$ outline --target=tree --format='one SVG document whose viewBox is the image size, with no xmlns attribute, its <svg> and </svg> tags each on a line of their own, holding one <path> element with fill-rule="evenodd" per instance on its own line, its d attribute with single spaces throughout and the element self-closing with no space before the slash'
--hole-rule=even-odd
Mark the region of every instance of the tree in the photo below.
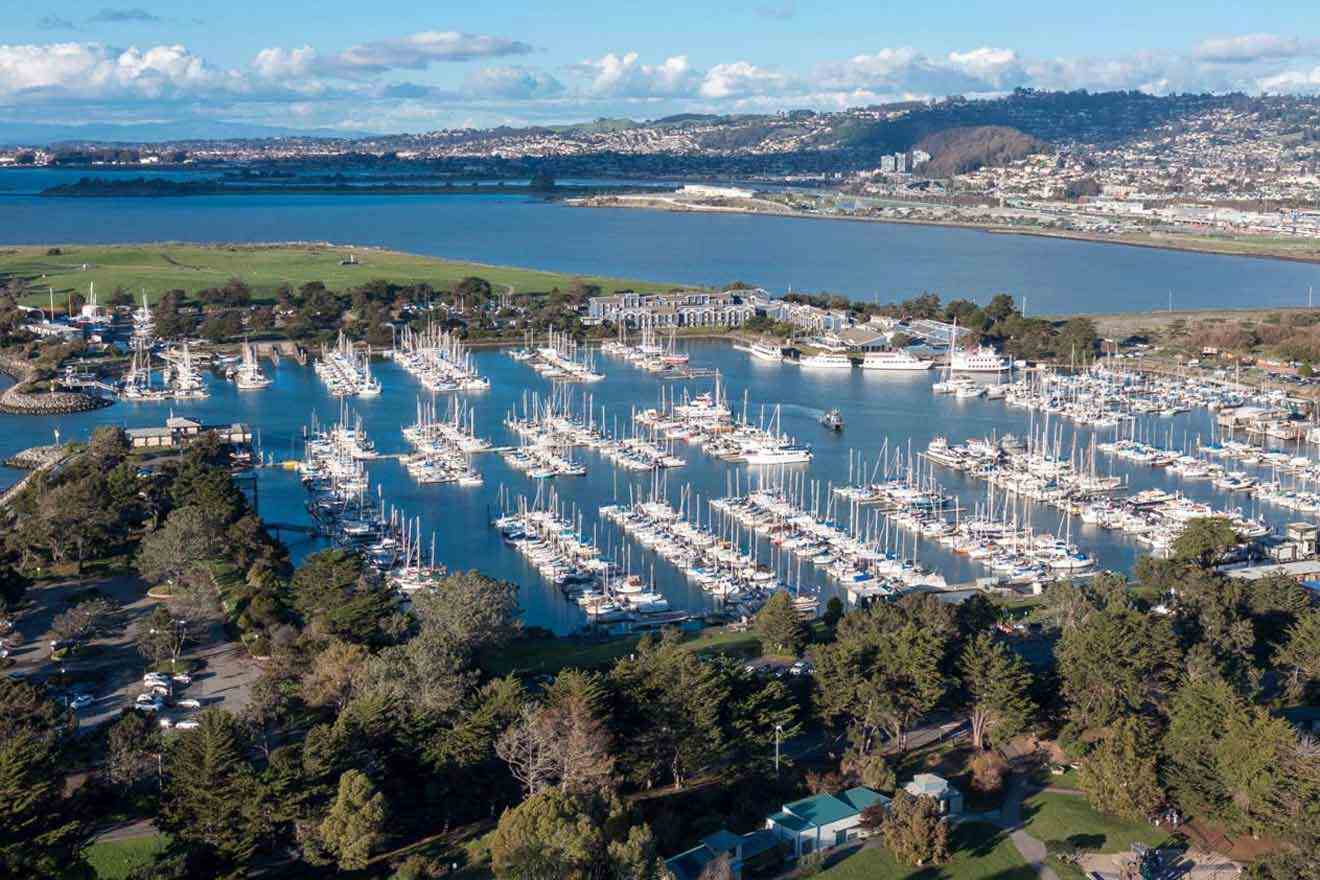
<svg viewBox="0 0 1320 880">
<path fill-rule="evenodd" d="M 189 637 L 190 629 L 187 624 L 174 618 L 163 604 L 157 604 L 150 615 L 139 620 L 134 627 L 134 642 L 139 652 L 155 666 L 168 659 L 177 664 Z"/>
<path fill-rule="evenodd" d="M 1283 673 L 1286 693 L 1293 699 L 1313 702 L 1320 698 L 1320 611 L 1312 610 L 1302 615 L 1287 631 L 1285 643 L 1275 656 L 1275 666 Z"/>
<path fill-rule="evenodd" d="M 806 639 L 806 629 L 787 592 L 780 591 L 773 594 L 755 616 L 755 627 L 767 652 L 797 655 Z"/>
<path fill-rule="evenodd" d="M 845 613 L 845 608 L 841 599 L 837 596 L 833 596 L 827 601 L 825 610 L 822 616 L 822 620 L 828 628 L 833 629 Z"/>
<path fill-rule="evenodd" d="M 581 794 L 550 788 L 503 812 L 489 843 L 494 876 L 522 880 L 589 880 L 593 878 L 637 878 L 641 880 L 659 880 L 659 866 L 650 829 L 634 821 L 617 797 L 598 794 Z"/>
<path fill-rule="evenodd" d="M 988 739 L 1000 745 L 1025 730 L 1035 712 L 1035 706 L 1030 696 L 1032 677 L 1024 662 L 991 636 L 983 633 L 966 644 L 961 659 L 962 693 L 969 712 L 973 747 L 979 750 L 986 748 Z"/>
<path fill-rule="evenodd" d="M 365 773 L 351 768 L 340 776 L 337 795 L 333 804 L 318 829 L 321 842 L 334 855 L 341 870 L 350 871 L 365 868 L 372 850 L 383 840 L 387 814 L 386 800 Z"/>
<path fill-rule="evenodd" d="M 938 801 L 928 796 L 916 797 L 900 789 L 891 803 L 881 826 L 886 845 L 898 861 L 914 866 L 937 865 L 949 860 L 947 820 L 941 816 Z"/>
<path fill-rule="evenodd" d="M 368 659 L 368 650 L 360 645 L 332 639 L 327 647 L 318 653 L 301 681 L 301 690 L 304 701 L 310 706 L 317 707 L 331 705 L 341 711 L 353 692 L 356 681 L 360 680 Z"/>
<path fill-rule="evenodd" d="M 1107 726 L 1120 716 L 1140 711 L 1170 684 L 1179 654 L 1167 618 L 1144 614 L 1112 600 L 1102 609 L 1091 613 L 1084 622 L 1064 631 L 1056 649 L 1062 688 L 1071 721 L 1083 728 L 1097 728 Z"/>
<path fill-rule="evenodd" d="M 1078 774 L 1078 782 L 1092 806 L 1100 812 L 1138 822 L 1147 821 L 1164 802 L 1164 794 L 1160 786 L 1152 733 L 1146 719 L 1133 715 L 1121 717 L 1112 725 L 1109 732 L 1082 760 Z"/>
<path fill-rule="evenodd" d="M 142 539 L 136 561 L 137 570 L 145 579 L 158 583 L 174 584 L 220 554 L 222 548 L 223 522 L 216 516 L 201 506 L 191 504 L 176 509 L 169 514 L 163 526 L 145 535 Z"/>
<path fill-rule="evenodd" d="M 210 847 L 220 857 L 233 864 L 242 864 L 251 856 L 268 832 L 265 816 L 257 809 L 259 792 L 256 779 L 245 757 L 246 743 L 242 729 L 234 717 L 220 710 L 210 709 L 198 716 L 199 728 L 177 733 L 167 752 L 166 777 L 157 824 L 164 831 L 186 842 Z"/>
<path fill-rule="evenodd" d="M 104 633 L 114 623 L 117 607 L 110 600 L 100 597 L 85 600 L 55 616 L 51 624 L 51 630 L 60 639 L 79 642 L 95 638 Z"/>
<path fill-rule="evenodd" d="M 86 878 L 92 876 L 80 854 L 87 832 L 65 792 L 63 747 L 72 735 L 76 722 L 71 713 L 60 711 L 41 688 L 7 677 L 0 679 L 0 876 L 16 877 Z"/>
<path fill-rule="evenodd" d="M 1174 800 L 1185 813 L 1204 815 L 1216 821 L 1224 821 L 1231 809 L 1227 788 L 1220 774 L 1218 750 L 1229 720 L 1245 712 L 1245 703 L 1228 682 L 1215 671 L 1188 677 L 1169 700 L 1169 724 L 1161 743 L 1164 759 L 1164 777 Z"/>
<path fill-rule="evenodd" d="M 1198 517 L 1189 520 L 1180 535 L 1175 539 L 1172 549 L 1172 555 L 1174 559 L 1190 563 L 1202 568 L 1209 568 L 1240 542 L 1239 536 L 1229 521 L 1221 517 Z"/>
<path fill-rule="evenodd" d="M 162 749 L 159 734 L 150 721 L 137 712 L 124 715 L 110 727 L 107 735 L 106 770 L 108 778 L 117 785 L 129 788 L 141 783 L 143 779 L 157 776 Z"/>
<path fill-rule="evenodd" d="M 0 562 L 0 612 L 11 610 L 17 606 L 31 585 L 31 581 L 9 562 Z"/>
</svg>

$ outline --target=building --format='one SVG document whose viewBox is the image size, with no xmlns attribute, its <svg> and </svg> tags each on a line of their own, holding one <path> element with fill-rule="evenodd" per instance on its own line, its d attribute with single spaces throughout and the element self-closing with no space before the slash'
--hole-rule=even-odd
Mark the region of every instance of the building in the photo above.
<svg viewBox="0 0 1320 880">
<path fill-rule="evenodd" d="M 779 839 L 769 830 L 764 829 L 744 835 L 738 835 L 723 829 L 702 839 L 698 846 L 665 860 L 665 866 L 676 880 L 697 880 L 708 865 L 722 857 L 728 858 L 731 877 L 737 880 L 742 877 L 744 868 L 755 871 L 776 865 L 782 858 Z"/>
<path fill-rule="evenodd" d="M 904 786 L 905 791 L 916 797 L 924 796 L 933 798 L 940 804 L 940 814 L 952 817 L 961 814 L 963 806 L 963 797 L 960 791 L 946 780 L 934 774 L 923 773 L 917 775 Z"/>
<path fill-rule="evenodd" d="M 251 432 L 244 423 L 214 426 L 206 426 L 195 420 L 183 417 L 171 416 L 163 427 L 127 428 L 125 433 L 134 449 L 169 449 L 182 446 L 204 433 L 213 432 L 221 442 L 237 445 L 251 443 Z"/>
<path fill-rule="evenodd" d="M 588 304 L 588 320 L 595 322 L 623 323 L 630 327 L 739 327 L 756 314 L 756 310 L 752 303 L 753 291 L 727 291 L 720 293 L 704 291 L 681 291 L 669 293 L 645 294 L 626 292 L 613 295 L 593 297 Z"/>
<path fill-rule="evenodd" d="M 785 804 L 781 811 L 766 818 L 766 828 L 788 847 L 793 857 L 798 858 L 819 850 L 837 846 L 861 836 L 863 832 L 860 826 L 862 811 L 877 803 L 888 806 L 890 799 L 866 787 L 856 787 L 835 795 L 821 794 Z"/>
</svg>

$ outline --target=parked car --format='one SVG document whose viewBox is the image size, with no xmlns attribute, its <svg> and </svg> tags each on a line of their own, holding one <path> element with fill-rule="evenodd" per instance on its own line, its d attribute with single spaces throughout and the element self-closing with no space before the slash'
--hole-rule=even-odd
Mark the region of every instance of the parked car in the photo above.
<svg viewBox="0 0 1320 880">
<path fill-rule="evenodd" d="M 158 701 L 149 699 L 145 702 L 140 699 L 134 703 L 134 710 L 142 712 L 159 712 L 164 708 L 163 703 Z M 149 697 L 151 695 L 143 695 Z"/>
<path fill-rule="evenodd" d="M 159 726 L 163 729 L 168 729 L 173 727 L 173 721 L 168 718 L 163 717 L 159 719 Z"/>
<path fill-rule="evenodd" d="M 201 724 L 197 721 L 193 720 L 184 720 L 175 723 L 173 728 L 181 730 L 189 730 L 198 728 Z"/>
<path fill-rule="evenodd" d="M 186 699 L 176 701 L 175 705 L 182 708 L 199 709 L 201 708 L 201 704 L 200 700 L 193 698 L 188 698 Z"/>
<path fill-rule="evenodd" d="M 94 702 L 92 697 L 86 694 L 81 694 L 74 697 L 68 704 L 71 709 L 78 710 L 89 706 Z"/>
<path fill-rule="evenodd" d="M 192 680 L 191 676 L 186 673 L 177 673 L 172 676 L 172 680 L 176 683 L 186 685 L 191 684 Z"/>
</svg>

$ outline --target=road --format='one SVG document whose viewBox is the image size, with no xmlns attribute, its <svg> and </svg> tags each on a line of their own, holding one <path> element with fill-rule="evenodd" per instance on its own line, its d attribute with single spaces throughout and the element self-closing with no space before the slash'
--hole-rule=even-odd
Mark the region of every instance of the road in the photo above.
<svg viewBox="0 0 1320 880">
<path fill-rule="evenodd" d="M 88 730 L 119 715 L 141 692 L 146 662 L 133 643 L 131 634 L 136 621 L 150 614 L 159 600 L 147 598 L 145 585 L 135 576 L 119 576 L 92 581 L 71 581 L 33 588 L 28 594 L 29 606 L 16 620 L 15 633 L 21 641 L 10 655 L 16 664 L 8 671 L 16 677 L 43 681 L 64 673 L 79 681 L 73 688 L 93 697 L 93 704 L 78 711 L 80 729 Z M 237 713 L 247 702 L 251 684 L 261 672 L 240 645 L 226 640 L 222 625 L 216 623 L 199 644 L 193 644 L 184 656 L 202 661 L 202 666 L 182 695 L 200 700 L 203 707 L 220 706 Z M 104 637 L 91 641 L 82 655 L 56 662 L 50 659 L 51 624 L 56 615 L 66 609 L 70 596 L 94 588 L 121 608 L 114 625 Z M 188 714 L 188 710 L 172 709 L 166 714 L 176 720 Z"/>
</svg>

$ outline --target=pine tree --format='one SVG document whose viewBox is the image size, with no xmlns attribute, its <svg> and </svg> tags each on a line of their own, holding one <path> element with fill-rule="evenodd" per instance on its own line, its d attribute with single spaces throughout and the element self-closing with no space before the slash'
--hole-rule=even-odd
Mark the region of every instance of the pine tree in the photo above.
<svg viewBox="0 0 1320 880">
<path fill-rule="evenodd" d="M 1285 643 L 1276 655 L 1275 662 L 1284 675 L 1286 691 L 1292 699 L 1312 702 L 1320 698 L 1320 610 L 1312 610 L 1300 616 L 1287 631 Z"/>
<path fill-rule="evenodd" d="M 1157 773 L 1157 763 L 1152 743 L 1153 738 L 1146 720 L 1136 716 L 1126 716 L 1114 723 L 1109 732 L 1085 757 L 1078 772 L 1079 786 L 1085 791 L 1092 806 L 1101 812 L 1138 822 L 1147 820 L 1160 807 L 1164 800 Z"/>
<path fill-rule="evenodd" d="M 1169 707 L 1169 725 L 1162 741 L 1164 757 L 1164 776 L 1175 800 L 1184 812 L 1202 815 L 1221 821 L 1225 819 L 1231 803 L 1219 771 L 1218 745 L 1229 721 L 1245 712 L 1245 703 L 1225 680 L 1215 672 L 1207 672 L 1186 681 L 1172 697 Z"/>
<path fill-rule="evenodd" d="M 948 845 L 948 822 L 940 816 L 938 803 L 929 796 L 914 797 L 904 790 L 899 790 L 890 805 L 881 827 L 885 843 L 898 861 L 915 866 L 937 865 L 946 862 L 950 857 Z"/>
<path fill-rule="evenodd" d="M 978 749 L 986 748 L 988 739 L 1000 745 L 1025 730 L 1036 710 L 1030 695 L 1032 677 L 1024 662 L 989 635 L 984 633 L 974 637 L 965 647 L 961 660 L 963 692 L 969 710 L 973 746 Z"/>
<path fill-rule="evenodd" d="M 366 867 L 371 852 L 382 840 L 387 814 L 385 798 L 366 775 L 358 770 L 348 770 L 340 776 L 337 797 L 319 828 L 320 841 L 328 851 L 336 855 L 339 867 L 343 870 L 357 870 Z"/>
<path fill-rule="evenodd" d="M 806 629 L 787 592 L 780 591 L 771 596 L 757 614 L 755 620 L 755 627 L 763 642 L 763 649 L 768 653 L 780 653 L 796 655 L 801 649 L 806 640 Z"/>
</svg>

